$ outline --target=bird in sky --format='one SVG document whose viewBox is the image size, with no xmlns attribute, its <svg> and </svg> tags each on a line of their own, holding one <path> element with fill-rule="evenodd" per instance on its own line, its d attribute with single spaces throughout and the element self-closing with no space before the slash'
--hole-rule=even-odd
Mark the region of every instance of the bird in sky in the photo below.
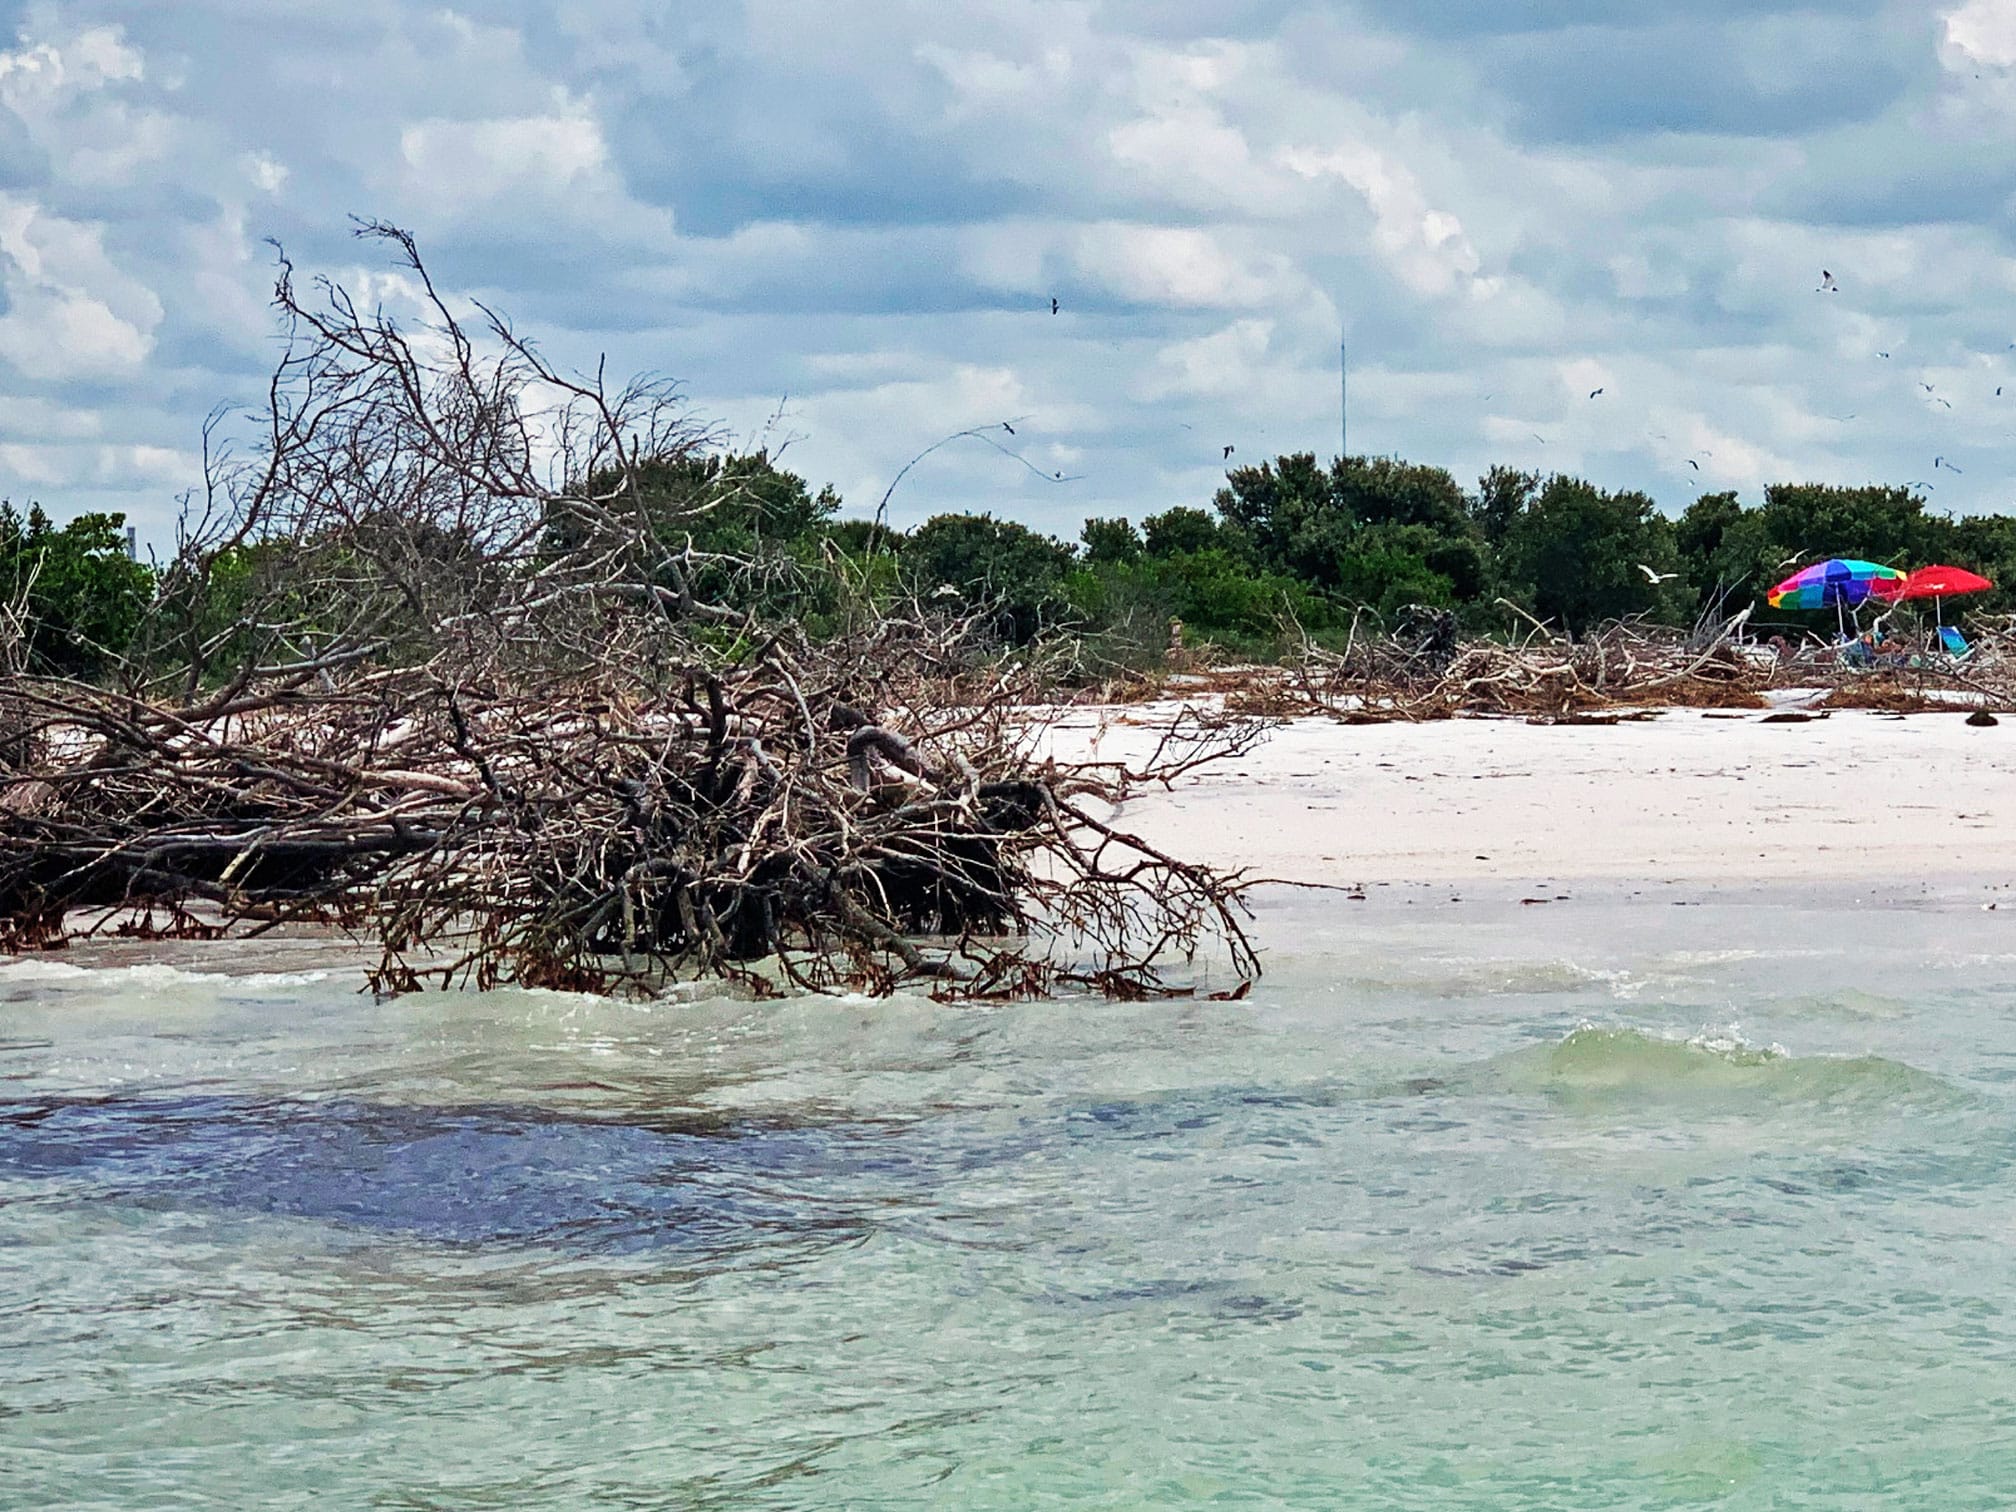
<svg viewBox="0 0 2016 1512">
<path fill-rule="evenodd" d="M 1538 433 L 1532 433 L 1533 439 L 1543 445 L 1548 444 L 1545 438 Z"/>
<path fill-rule="evenodd" d="M 1963 470 L 1947 461 L 1943 456 L 1937 456 L 1935 460 L 1935 470 L 1942 467 L 1957 474 L 1961 474 Z"/>
<path fill-rule="evenodd" d="M 1889 359 L 1891 354 L 1886 351 L 1880 351 L 1875 354 L 1884 359 Z"/>
<path fill-rule="evenodd" d="M 1598 387 L 1590 392 L 1588 398 L 1592 399 L 1606 392 L 1603 387 Z"/>
<path fill-rule="evenodd" d="M 1833 274 L 1829 270 L 1822 268 L 1822 281 L 1816 291 L 1839 292 L 1839 286 Z"/>
<path fill-rule="evenodd" d="M 1235 446 L 1228 444 L 1223 447 L 1222 458 L 1228 459 L 1235 452 Z"/>
<path fill-rule="evenodd" d="M 1648 565 L 1640 563 L 1636 565 L 1639 571 L 1644 574 L 1649 582 L 1655 585 L 1680 577 L 1678 572 L 1659 573 Z"/>
<path fill-rule="evenodd" d="M 1918 385 L 1929 394 L 1935 392 L 1933 386 L 1928 383 L 1920 381 Z"/>
<path fill-rule="evenodd" d="M 2003 392 L 2002 386 L 1998 386 L 1995 390 L 1994 393 L 1996 397 L 2000 397 Z"/>
<path fill-rule="evenodd" d="M 1050 301 L 1050 312 L 1054 315 L 1059 313 L 1059 300 L 1053 296 Z"/>
<path fill-rule="evenodd" d="M 1698 461 L 1690 458 L 1686 464 L 1696 471 L 1700 471 Z"/>
<path fill-rule="evenodd" d="M 1016 435 L 1013 425 L 1007 422 L 1002 422 L 1003 429 L 1010 435 Z"/>
</svg>

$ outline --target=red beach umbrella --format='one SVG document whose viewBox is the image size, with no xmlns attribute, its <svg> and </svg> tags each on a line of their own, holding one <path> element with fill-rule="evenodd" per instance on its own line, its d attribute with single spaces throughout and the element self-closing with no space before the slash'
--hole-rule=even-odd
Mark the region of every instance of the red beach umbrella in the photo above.
<svg viewBox="0 0 2016 1512">
<path fill-rule="evenodd" d="M 1900 582 L 1877 583 L 1873 587 L 1874 595 L 1888 600 L 1934 598 L 1987 591 L 1995 586 L 1989 579 L 1960 567 L 1947 565 L 1930 565 L 1911 572 Z"/>
</svg>

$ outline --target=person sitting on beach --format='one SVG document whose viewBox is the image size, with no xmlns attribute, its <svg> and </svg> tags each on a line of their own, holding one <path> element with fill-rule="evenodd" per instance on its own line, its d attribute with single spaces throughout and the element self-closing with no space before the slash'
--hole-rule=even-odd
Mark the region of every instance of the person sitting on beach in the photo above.
<svg viewBox="0 0 2016 1512">
<path fill-rule="evenodd" d="M 1901 663 L 1908 660 L 1909 648 L 1902 642 L 1882 631 L 1873 628 L 1864 632 L 1848 646 L 1847 658 L 1853 665 L 1873 665 L 1883 663 Z"/>
</svg>

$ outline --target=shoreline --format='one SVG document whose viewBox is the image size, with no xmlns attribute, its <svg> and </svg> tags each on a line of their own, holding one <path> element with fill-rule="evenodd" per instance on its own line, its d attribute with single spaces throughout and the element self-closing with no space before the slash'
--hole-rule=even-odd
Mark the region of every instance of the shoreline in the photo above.
<svg viewBox="0 0 2016 1512">
<path fill-rule="evenodd" d="M 1963 712 L 1900 716 L 1847 710 L 1803 724 L 1766 723 L 1764 713 L 1731 719 L 1684 709 L 1610 726 L 1549 726 L 1493 718 L 1357 725 L 1307 718 L 1289 721 L 1247 757 L 1203 767 L 1173 791 L 1139 793 L 1119 808 L 1119 823 L 1195 861 L 1246 869 L 1249 875 L 1324 886 L 1423 884 L 1534 894 L 1600 887 L 1609 894 L 1686 885 L 1734 894 L 1765 883 L 1903 898 L 1972 896 L 1984 901 L 2016 885 L 2016 863 L 1995 842 L 2016 827 L 2016 726 L 1970 727 Z M 1102 757 L 1142 755 L 1171 707 L 1144 706 L 1060 731 Z"/>
</svg>

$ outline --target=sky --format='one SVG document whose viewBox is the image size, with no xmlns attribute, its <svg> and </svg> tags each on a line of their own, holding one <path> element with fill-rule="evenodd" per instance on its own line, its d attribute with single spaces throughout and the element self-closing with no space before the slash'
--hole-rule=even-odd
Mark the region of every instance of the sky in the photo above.
<svg viewBox="0 0 2016 1512">
<path fill-rule="evenodd" d="M 1015 426 L 941 447 L 903 475 L 887 507 L 905 525 L 945 510 L 986 511 L 1074 537 L 1082 519 L 1207 504 L 1227 465 L 1339 446 L 1339 340 L 1350 344 L 1350 450 L 1443 464 L 1467 484 L 1495 461 L 1645 490 L 1676 513 L 1701 491 L 1789 480 L 1915 483 L 1937 509 L 2016 508 L 2016 2 L 1641 0 L 593 0 L 494 0 L 464 9 L 395 0 L 0 1 L 0 498 L 129 513 L 149 542 L 169 540 L 178 496 L 200 482 L 204 416 L 258 403 L 277 352 L 272 246 L 404 316 L 406 293 L 348 218 L 379 217 L 411 230 L 444 288 L 499 307 L 561 364 L 676 377 L 696 414 L 870 512 L 912 457 L 967 427 Z"/>
</svg>

